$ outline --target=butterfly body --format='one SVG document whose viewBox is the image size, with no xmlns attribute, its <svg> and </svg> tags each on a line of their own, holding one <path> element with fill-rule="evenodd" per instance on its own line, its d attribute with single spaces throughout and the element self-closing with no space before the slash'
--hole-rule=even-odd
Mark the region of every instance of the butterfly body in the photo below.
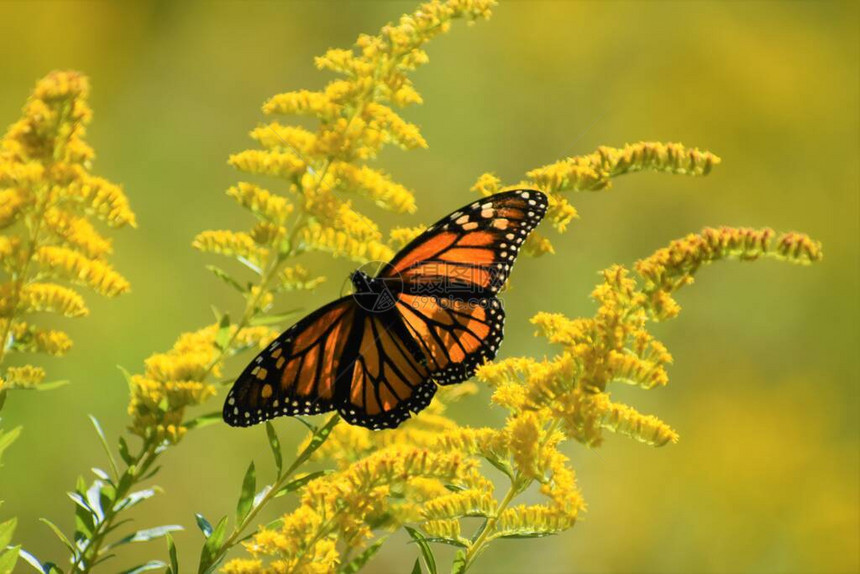
<svg viewBox="0 0 860 574">
<path fill-rule="evenodd" d="M 445 217 L 406 246 L 373 277 L 358 269 L 349 276 L 355 293 L 325 305 L 287 330 L 253 360 L 235 382 L 224 405 L 223 418 L 231 426 L 249 426 L 277 416 L 319 413 L 337 409 L 347 422 L 373 429 L 392 428 L 430 404 L 438 385 L 456 384 L 469 378 L 480 364 L 495 357 L 503 335 L 504 311 L 496 294 L 506 280 L 519 248 L 546 212 L 547 200 L 542 193 L 532 190 L 513 190 L 478 201 Z"/>
</svg>

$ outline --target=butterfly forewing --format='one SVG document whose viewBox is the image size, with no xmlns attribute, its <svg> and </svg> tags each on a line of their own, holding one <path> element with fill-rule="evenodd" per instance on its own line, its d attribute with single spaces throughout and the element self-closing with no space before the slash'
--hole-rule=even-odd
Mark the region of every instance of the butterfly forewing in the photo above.
<svg viewBox="0 0 860 574">
<path fill-rule="evenodd" d="M 344 297 L 314 312 L 283 333 L 252 361 L 235 382 L 225 401 L 223 419 L 232 426 L 249 426 L 281 415 L 313 414 L 333 410 L 337 405 L 337 374 L 347 356 L 346 349 L 358 309 L 352 297 Z"/>
<path fill-rule="evenodd" d="M 403 282 L 405 291 L 413 293 L 435 294 L 444 296 L 489 295 L 497 293 L 504 284 L 521 247 L 530 233 L 545 215 L 547 207 L 546 195 L 534 190 L 515 190 L 494 195 L 475 202 L 445 217 L 414 240 L 396 255 L 387 267 L 381 277 L 396 277 Z"/>
</svg>

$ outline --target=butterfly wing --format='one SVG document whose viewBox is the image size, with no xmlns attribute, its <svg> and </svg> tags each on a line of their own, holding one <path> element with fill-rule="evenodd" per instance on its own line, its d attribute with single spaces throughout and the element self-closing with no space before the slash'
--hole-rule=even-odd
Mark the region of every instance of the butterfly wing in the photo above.
<svg viewBox="0 0 860 574">
<path fill-rule="evenodd" d="M 367 313 L 357 329 L 361 329 L 355 362 L 350 375 L 348 390 L 344 395 L 339 412 L 349 423 L 373 429 L 396 427 L 413 412 L 418 412 L 429 404 L 436 390 L 436 385 L 431 379 L 431 371 L 411 336 L 405 333 L 405 327 L 397 313 L 391 310 L 381 313 Z"/>
<path fill-rule="evenodd" d="M 237 379 L 226 398 L 222 417 L 230 426 L 250 426 L 278 416 L 321 413 L 335 409 L 338 402 L 338 374 L 354 356 L 348 348 L 357 313 L 361 313 L 352 297 L 343 297 L 319 309 L 301 320 L 283 333 L 254 359 Z"/>
<path fill-rule="evenodd" d="M 503 336 L 504 322 L 504 311 L 500 301 L 497 297 L 468 299 L 451 298 L 402 294 L 397 303 L 397 307 L 409 334 L 417 344 L 431 372 L 430 376 L 437 384 L 448 385 L 465 381 L 473 375 L 477 367 L 484 362 L 495 358 Z"/>
<path fill-rule="evenodd" d="M 546 213 L 547 197 L 539 191 L 522 189 L 497 194 L 475 202 L 445 217 L 420 235 L 397 254 L 379 277 L 403 283 L 404 292 L 416 294 L 433 294 L 442 296 L 493 295 L 504 285 L 521 246 Z"/>
</svg>

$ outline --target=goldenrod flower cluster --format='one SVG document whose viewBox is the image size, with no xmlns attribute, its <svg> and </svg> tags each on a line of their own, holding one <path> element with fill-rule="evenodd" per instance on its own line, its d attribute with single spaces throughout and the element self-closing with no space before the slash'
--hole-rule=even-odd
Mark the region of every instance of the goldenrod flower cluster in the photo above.
<svg viewBox="0 0 860 574">
<path fill-rule="evenodd" d="M 443 2 L 435 1 L 422 5 L 414 14 L 403 16 L 398 23 L 385 26 L 377 36 L 361 35 L 352 49 L 331 49 L 315 60 L 318 68 L 338 75 L 320 91 L 299 90 L 275 95 L 262 106 L 266 115 L 311 117 L 318 122 L 314 130 L 275 121 L 256 127 L 250 134 L 262 147 L 231 155 L 230 164 L 244 172 L 278 177 L 289 192 L 288 199 L 249 183 L 240 183 L 227 193 L 259 218 L 258 228 L 249 233 L 221 231 L 203 232 L 193 243 L 201 250 L 233 256 L 249 264 L 269 282 L 277 272 L 268 273 L 280 260 L 307 251 L 319 251 L 361 262 L 389 259 L 394 253 L 374 221 L 355 210 L 352 197 L 364 197 L 382 208 L 406 214 L 416 211 L 413 193 L 383 172 L 364 163 L 377 157 L 382 147 L 389 143 L 408 150 L 428 147 L 418 128 L 401 117 L 394 109 L 423 101 L 407 75 L 429 60 L 422 47 L 434 37 L 448 30 L 453 19 L 464 18 L 471 20 L 488 17 L 492 0 L 452 0 Z M 316 285 L 317 280 L 290 283 L 291 288 Z M 295 207 L 295 217 L 288 218 Z"/>
<path fill-rule="evenodd" d="M 558 232 L 564 232 L 571 221 L 578 217 L 577 211 L 565 195 L 566 192 L 597 191 L 610 188 L 614 177 L 640 171 L 656 171 L 681 175 L 702 176 L 709 174 L 712 168 L 720 163 L 720 158 L 709 152 L 688 148 L 678 143 L 641 142 L 617 148 L 602 146 L 590 154 L 570 157 L 526 172 L 527 179 L 515 186 L 539 189 L 549 197 L 548 219 Z M 506 190 L 512 186 L 503 187 L 500 179 L 491 173 L 483 173 L 471 189 L 485 196 Z M 524 247 L 527 253 L 538 255 L 555 252 L 552 243 L 543 234 L 533 233 Z"/>
<path fill-rule="evenodd" d="M 187 429 L 184 425 L 186 408 L 202 404 L 217 393 L 217 387 L 206 379 L 211 375 L 217 377 L 222 373 L 217 342 L 219 338 L 233 337 L 237 348 L 262 348 L 276 336 L 276 332 L 267 327 L 247 327 L 236 333 L 236 326 L 230 326 L 223 330 L 217 324 L 192 332 L 182 334 L 169 351 L 152 355 L 146 360 L 144 373 L 131 375 L 129 380 L 131 395 L 128 411 L 132 419 L 130 431 L 156 444 L 165 442 L 176 443 L 183 437 Z"/>
<path fill-rule="evenodd" d="M 552 359 L 511 358 L 481 366 L 475 378 L 493 387 L 492 401 L 508 409 L 509 417 L 502 428 L 472 428 L 459 425 L 445 415 L 447 404 L 477 391 L 473 382 L 440 389 L 433 404 L 396 430 L 376 431 L 338 424 L 313 458 L 333 461 L 339 470 L 314 481 L 304 490 L 299 508 L 285 516 L 279 529 L 262 529 L 245 545 L 254 558 L 231 560 L 224 572 L 328 572 L 369 546 L 375 531 L 391 530 L 409 524 L 419 527 L 430 540 L 461 547 L 455 564 L 467 568 L 490 541 L 512 537 L 535 537 L 556 534 L 572 527 L 584 505 L 567 457 L 559 451 L 559 444 L 570 438 L 589 446 L 599 446 L 608 430 L 656 447 L 676 442 L 679 434 L 658 418 L 611 400 L 610 383 L 622 383 L 648 389 L 667 384 L 671 354 L 647 329 L 647 322 L 673 317 L 679 308 L 669 295 L 690 281 L 702 264 L 725 259 L 749 260 L 766 257 L 804 264 L 821 259 L 821 246 L 803 234 L 791 233 L 778 236 L 770 230 L 708 229 L 675 242 L 635 264 L 636 276 L 620 265 L 604 270 L 602 282 L 592 294 L 599 306 L 593 318 L 571 319 L 559 314 L 540 313 L 531 320 L 541 335 L 562 348 Z M 459 463 L 457 472 L 443 478 L 402 471 L 400 484 L 391 483 L 391 469 L 400 464 L 408 465 L 418 455 Z M 482 462 L 506 474 L 511 485 L 505 495 L 499 498 Z M 538 504 L 513 504 L 516 498 L 534 484 L 546 501 Z M 467 517 L 483 518 L 484 524 L 473 536 L 466 536 Z"/>
<path fill-rule="evenodd" d="M 85 77 L 75 72 L 54 72 L 39 81 L 24 107 L 22 118 L 10 126 L 0 142 L 0 274 L 0 362 L 10 352 L 39 352 L 60 356 L 70 349 L 72 342 L 63 331 L 42 329 L 28 322 L 27 316 L 37 312 L 53 312 L 69 317 L 80 317 L 89 312 L 79 292 L 59 282 L 88 286 L 100 294 L 111 297 L 127 292 L 130 284 L 106 261 L 112 250 L 111 241 L 94 227 L 92 221 L 98 219 L 110 227 L 135 226 L 135 216 L 121 187 L 91 174 L 90 169 L 94 154 L 83 138 L 93 114 L 87 104 L 89 84 Z M 44 370 L 34 367 L 9 368 L 0 380 L 0 384 L 8 388 L 37 386 L 45 377 Z"/>
</svg>

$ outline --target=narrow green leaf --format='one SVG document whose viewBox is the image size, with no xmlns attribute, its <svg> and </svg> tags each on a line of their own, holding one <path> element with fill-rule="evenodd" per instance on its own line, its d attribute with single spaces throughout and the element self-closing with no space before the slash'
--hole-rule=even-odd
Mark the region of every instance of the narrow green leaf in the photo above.
<svg viewBox="0 0 860 574">
<path fill-rule="evenodd" d="M 0 550 L 0 572 L 5 573 L 13 573 L 19 556 L 20 546 L 13 546 L 5 549 L 5 551 Z"/>
<path fill-rule="evenodd" d="M 493 538 L 516 539 L 539 538 L 556 535 L 561 531 L 535 530 L 530 531 L 526 530 L 521 531 L 514 531 L 498 533 L 493 533 Z"/>
<path fill-rule="evenodd" d="M 101 488 L 103 484 L 101 480 L 95 480 L 86 493 L 86 500 L 89 507 L 93 512 L 96 519 L 96 524 L 101 523 L 105 517 L 104 510 L 102 503 Z"/>
<path fill-rule="evenodd" d="M 110 464 L 113 475 L 118 480 L 120 475 L 114 458 L 109 446 L 105 435 L 98 421 L 93 415 L 89 414 L 88 416 L 96 431 Z"/>
<path fill-rule="evenodd" d="M 57 526 L 51 521 L 45 518 L 39 518 L 40 521 L 48 526 L 57 537 L 68 549 L 73 556 L 76 552 L 76 548 L 68 539 L 59 527 Z"/>
<path fill-rule="evenodd" d="M 117 503 L 114 509 L 115 511 L 126 510 L 136 505 L 141 502 L 150 498 L 162 490 L 157 487 L 153 488 L 132 492 Z"/>
<path fill-rule="evenodd" d="M 194 418 L 183 425 L 189 430 L 196 428 L 202 428 L 222 421 L 222 414 L 220 410 L 219 411 L 211 412 Z"/>
<path fill-rule="evenodd" d="M 8 389 L 3 388 L 5 389 L 0 389 L 0 409 L 1 411 L 5 403 L 7 397 L 8 391 Z"/>
<path fill-rule="evenodd" d="M 51 390 L 70 384 L 70 380 L 58 380 L 52 381 L 39 383 L 35 386 L 35 390 L 40 391 L 46 391 Z"/>
<path fill-rule="evenodd" d="M 288 471 L 288 473 L 304 464 L 312 455 L 327 439 L 333 429 L 340 420 L 339 414 L 334 414 L 328 420 L 323 427 L 319 428 L 315 431 L 311 440 L 307 447 L 300 454 L 293 463 Z"/>
<path fill-rule="evenodd" d="M 0 550 L 10 544 L 17 524 L 17 518 L 12 518 L 0 524 Z"/>
<path fill-rule="evenodd" d="M 455 556 L 452 566 L 452 574 L 464 574 L 467 568 L 466 555 L 465 550 L 459 550 Z"/>
<path fill-rule="evenodd" d="M 167 565 L 161 561 L 153 560 L 124 571 L 123 570 L 122 574 L 139 574 L 143 572 L 155 570 L 160 569 L 165 567 Z"/>
<path fill-rule="evenodd" d="M 201 573 L 209 571 L 214 564 L 213 563 L 216 556 L 219 552 L 226 533 L 227 516 L 223 516 L 206 541 L 201 551 L 200 565 L 199 572 Z"/>
<path fill-rule="evenodd" d="M 259 266 L 242 256 L 237 256 L 237 260 L 257 274 L 262 275 L 263 273 Z"/>
<path fill-rule="evenodd" d="M 127 443 L 123 437 L 120 437 L 118 443 L 119 443 L 118 450 L 122 459 L 128 467 L 132 464 L 134 460 L 130 453 Z"/>
<path fill-rule="evenodd" d="M 297 490 L 306 484 L 315 479 L 331 473 L 331 470 L 322 470 L 320 471 L 313 472 L 289 482 L 280 489 L 273 497 L 274 498 L 280 497 L 290 492 Z"/>
<path fill-rule="evenodd" d="M 231 324 L 229 314 L 224 314 L 221 318 L 219 322 L 218 330 L 216 334 L 214 343 L 216 347 L 221 350 L 224 350 L 230 338 L 230 326 Z"/>
<path fill-rule="evenodd" d="M 413 528 L 408 526 L 404 526 L 410 536 L 418 545 L 424 558 L 424 562 L 429 574 L 436 574 L 436 562 L 430 546 L 425 537 L 420 532 Z"/>
<path fill-rule="evenodd" d="M 343 574 L 354 574 L 360 571 L 373 557 L 380 549 L 386 538 L 382 538 L 370 546 L 353 559 L 348 563 L 340 567 L 339 572 Z"/>
<path fill-rule="evenodd" d="M 198 526 L 206 538 L 210 537 L 213 531 L 213 528 L 210 522 L 201 514 L 195 513 L 196 521 Z"/>
<path fill-rule="evenodd" d="M 248 290 L 225 271 L 214 265 L 207 265 L 206 269 L 213 273 L 218 278 L 241 293 L 245 294 Z"/>
<path fill-rule="evenodd" d="M 492 457 L 485 457 L 486 460 L 499 470 L 508 476 L 512 481 L 515 480 L 514 472 L 509 462 L 507 461 L 501 461 Z"/>
<path fill-rule="evenodd" d="M 411 574 L 422 574 L 420 563 L 420 559 L 416 558 L 415 562 L 412 569 Z"/>
<path fill-rule="evenodd" d="M 173 539 L 171 534 L 167 532 L 166 537 L 170 562 L 168 572 L 171 574 L 179 574 L 179 568 L 178 563 L 177 550 Z"/>
<path fill-rule="evenodd" d="M 137 531 L 105 547 L 107 549 L 113 548 L 125 544 L 135 542 L 145 542 L 165 536 L 169 533 L 183 530 L 183 527 L 179 525 L 166 525 Z"/>
<path fill-rule="evenodd" d="M 268 314 L 252 318 L 249 322 L 250 325 L 258 326 L 263 325 L 268 325 L 277 323 L 281 323 L 295 317 L 301 313 L 303 309 L 301 307 L 283 312 L 274 314 Z"/>
<path fill-rule="evenodd" d="M 282 451 L 279 439 L 274 427 L 270 421 L 266 421 L 266 430 L 270 447 L 272 451 L 277 471 L 277 476 L 280 477 L 282 472 L 283 462 Z"/>
<path fill-rule="evenodd" d="M 463 541 L 455 539 L 442 537 L 426 537 L 425 540 L 429 543 L 439 543 L 457 547 L 462 548 L 467 548 L 467 545 Z"/>
<path fill-rule="evenodd" d="M 252 460 L 245 474 L 242 485 L 240 496 L 237 504 L 236 519 L 236 524 L 241 524 L 252 508 L 253 501 L 256 489 L 256 476 L 254 463 Z"/>
<path fill-rule="evenodd" d="M 297 416 L 296 416 L 290 418 L 300 423 L 308 429 L 312 433 L 316 432 L 317 427 L 302 417 Z"/>
<path fill-rule="evenodd" d="M 50 570 L 50 563 L 43 564 L 32 554 L 24 550 L 19 548 L 18 553 L 21 558 L 34 569 L 41 574 L 48 574 L 52 572 L 57 572 L 58 574 L 62 574 L 58 569 Z"/>
<path fill-rule="evenodd" d="M 21 432 L 22 427 L 18 426 L 9 431 L 4 431 L 0 428 L 0 459 L 2 459 L 3 452 L 17 439 Z"/>
</svg>

